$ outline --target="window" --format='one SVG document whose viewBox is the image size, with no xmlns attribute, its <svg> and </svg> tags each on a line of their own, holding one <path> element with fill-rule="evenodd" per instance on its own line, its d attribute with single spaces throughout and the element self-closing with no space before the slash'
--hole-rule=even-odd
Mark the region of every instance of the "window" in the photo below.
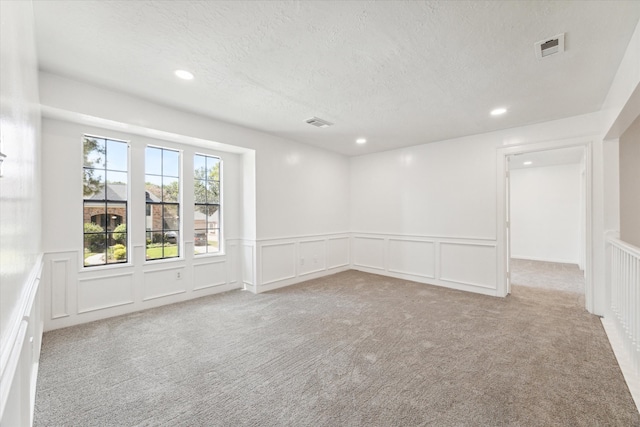
<svg viewBox="0 0 640 427">
<path fill-rule="evenodd" d="M 145 186 L 146 208 L 146 260 L 152 260 L 179 257 L 180 253 L 180 222 L 179 218 L 180 208 L 180 152 L 163 148 L 148 146 L 145 153 Z"/>
<path fill-rule="evenodd" d="M 220 219 L 220 175 L 221 161 L 219 158 L 205 155 L 194 155 L 194 197 L 195 201 L 194 214 L 194 241 L 195 255 L 220 252 L 220 232 L 221 228 Z"/>
<path fill-rule="evenodd" d="M 128 243 L 127 232 L 128 182 L 128 143 L 123 141 L 85 135 L 83 139 L 83 226 L 84 248 L 84 266 L 88 267 L 118 263 L 126 263 L 128 259 L 127 252 Z"/>
</svg>

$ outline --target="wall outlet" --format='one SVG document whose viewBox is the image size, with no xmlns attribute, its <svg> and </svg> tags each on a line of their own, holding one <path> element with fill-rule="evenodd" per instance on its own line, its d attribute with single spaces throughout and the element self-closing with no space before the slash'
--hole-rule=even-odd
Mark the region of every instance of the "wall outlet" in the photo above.
<svg viewBox="0 0 640 427">
<path fill-rule="evenodd" d="M 177 271 L 176 274 L 176 278 L 177 280 L 181 280 L 182 278 L 182 273 L 181 271 Z"/>
</svg>

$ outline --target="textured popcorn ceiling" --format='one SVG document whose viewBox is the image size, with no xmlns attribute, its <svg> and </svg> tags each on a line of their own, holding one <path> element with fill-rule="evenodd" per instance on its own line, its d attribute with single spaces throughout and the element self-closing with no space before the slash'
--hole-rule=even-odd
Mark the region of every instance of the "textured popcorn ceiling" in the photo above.
<svg viewBox="0 0 640 427">
<path fill-rule="evenodd" d="M 347 1 L 250 1 L 34 1 L 37 42 L 41 69 L 127 92 L 165 104 L 350 155 L 379 151 L 551 120 L 599 110 L 639 18 L 640 2 L 606 1 L 573 2 L 515 1 L 493 2 Z M 534 55 L 534 43 L 565 31 L 566 53 L 539 61 Z M 319 129 L 303 122 L 314 115 L 335 123 L 332 128 Z M 172 71 L 180 68 L 192 71 L 197 78 L 189 83 L 175 78 Z M 502 117 L 489 117 L 489 110 L 502 105 L 510 110 Z M 354 140 L 362 135 L 369 140 L 365 146 L 356 145 Z"/>
</svg>

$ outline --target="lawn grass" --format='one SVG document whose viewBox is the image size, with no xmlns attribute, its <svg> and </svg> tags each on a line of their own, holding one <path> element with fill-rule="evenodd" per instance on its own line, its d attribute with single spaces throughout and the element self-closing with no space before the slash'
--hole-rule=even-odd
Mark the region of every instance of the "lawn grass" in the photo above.
<svg viewBox="0 0 640 427">
<path fill-rule="evenodd" d="M 154 247 L 146 249 L 146 259 L 154 259 L 163 258 L 163 253 L 161 245 L 160 247 Z M 173 245 L 171 246 L 164 246 L 164 258 L 173 257 L 178 257 L 178 245 Z"/>
</svg>

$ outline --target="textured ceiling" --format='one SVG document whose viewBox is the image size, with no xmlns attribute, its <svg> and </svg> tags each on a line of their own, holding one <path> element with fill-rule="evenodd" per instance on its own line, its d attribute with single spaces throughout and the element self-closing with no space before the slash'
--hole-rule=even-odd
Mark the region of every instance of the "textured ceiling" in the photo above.
<svg viewBox="0 0 640 427">
<path fill-rule="evenodd" d="M 150 100 L 351 155 L 374 152 L 557 119 L 599 110 L 640 16 L 640 1 L 531 1 L 441 1 L 431 2 L 409 1 L 247 1 L 84 1 L 35 1 L 36 33 L 41 69 L 138 95 Z M 534 55 L 534 43 L 566 31 L 566 53 L 539 61 Z M 303 121 L 314 115 L 336 124 L 329 129 L 314 128 Z M 180 81 L 173 76 L 174 69 L 188 69 L 197 76 L 192 82 Z M 491 117 L 488 112 L 499 105 L 510 109 L 505 116 Z M 361 136 L 369 139 L 366 145 L 356 145 L 353 140 Z"/>
</svg>

